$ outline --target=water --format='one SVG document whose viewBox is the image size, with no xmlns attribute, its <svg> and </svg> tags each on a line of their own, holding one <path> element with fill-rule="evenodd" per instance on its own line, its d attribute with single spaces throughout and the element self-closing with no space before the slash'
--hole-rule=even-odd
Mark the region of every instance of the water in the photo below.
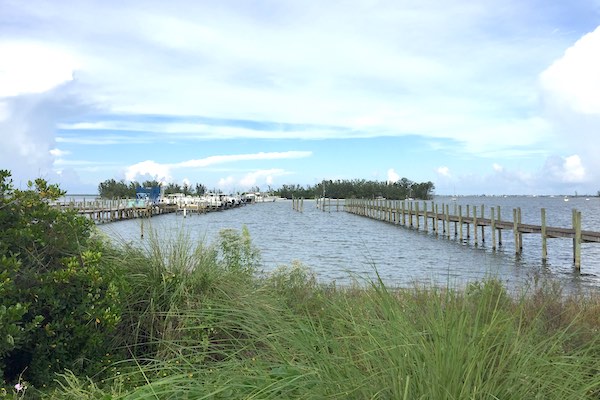
<svg viewBox="0 0 600 400">
<path fill-rule="evenodd" d="M 194 240 L 213 241 L 221 229 L 232 228 L 240 230 L 244 225 L 249 229 L 254 245 L 260 249 L 265 271 L 298 261 L 314 270 L 320 282 L 346 284 L 354 278 L 376 278 L 375 270 L 387 285 L 408 286 L 419 283 L 456 286 L 492 275 L 498 277 L 510 286 L 531 280 L 535 276 L 557 277 L 566 287 L 600 288 L 600 244 L 583 244 L 581 273 L 574 272 L 572 258 L 572 239 L 548 239 L 548 263 L 541 265 L 541 235 L 523 235 L 523 255 L 515 257 L 512 231 L 503 231 L 503 246 L 494 253 L 491 248 L 491 233 L 487 227 L 485 233 L 487 243 L 476 245 L 472 242 L 462 242 L 454 237 L 454 228 L 452 223 L 450 240 L 431 234 L 342 212 L 321 212 L 313 201 L 305 200 L 303 213 L 292 210 L 292 201 L 256 204 L 222 212 L 187 216 L 169 214 L 146 220 L 144 228 L 147 233 L 150 226 L 165 238 L 173 237 L 183 229 Z M 450 204 L 451 213 L 455 203 L 464 205 L 477 206 L 479 217 L 481 204 L 485 205 L 488 218 L 490 206 L 501 206 L 503 220 L 512 221 L 512 208 L 521 206 L 523 223 L 540 224 L 540 208 L 546 207 L 548 226 L 571 227 L 571 208 L 582 210 L 583 230 L 600 231 L 600 199 L 571 198 L 567 203 L 560 197 L 460 197 L 454 202 L 449 198 L 437 197 L 435 202 Z M 141 244 L 148 239 L 140 239 L 141 220 L 129 220 L 99 226 L 102 231 L 119 240 Z"/>
</svg>

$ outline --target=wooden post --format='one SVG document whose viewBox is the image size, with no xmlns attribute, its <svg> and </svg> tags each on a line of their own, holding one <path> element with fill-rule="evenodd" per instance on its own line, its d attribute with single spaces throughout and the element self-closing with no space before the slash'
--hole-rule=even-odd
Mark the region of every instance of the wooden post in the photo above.
<svg viewBox="0 0 600 400">
<path fill-rule="evenodd" d="M 523 235 L 520 231 L 519 233 L 519 253 L 522 253 L 523 251 Z M 517 216 L 519 220 L 519 225 L 521 225 L 521 207 L 518 207 L 517 210 Z"/>
<path fill-rule="evenodd" d="M 474 245 L 477 246 L 478 244 L 478 236 L 477 227 L 478 229 L 477 220 L 477 206 L 473 206 L 473 225 L 474 241 Z"/>
<path fill-rule="evenodd" d="M 402 225 L 405 226 L 406 226 L 406 222 L 405 205 L 405 200 L 402 200 Z"/>
<path fill-rule="evenodd" d="M 448 229 L 446 236 L 449 240 L 450 238 L 450 206 L 446 204 L 446 225 Z"/>
<path fill-rule="evenodd" d="M 463 239 L 463 230 L 462 211 L 462 207 L 460 204 L 458 207 L 459 225 L 460 233 L 459 238 L 462 245 Z"/>
<path fill-rule="evenodd" d="M 415 202 L 415 207 L 416 225 L 416 229 L 419 230 L 420 228 L 419 211 L 419 203 L 417 202 Z"/>
<path fill-rule="evenodd" d="M 424 210 L 424 228 L 425 232 L 428 232 L 428 225 L 427 208 L 427 203 L 425 200 L 423 204 Z"/>
<path fill-rule="evenodd" d="M 454 236 L 457 237 L 458 233 L 457 225 L 457 221 L 455 221 L 454 224 Z M 457 205 L 455 201 L 454 204 L 454 215 L 457 215 Z"/>
<path fill-rule="evenodd" d="M 483 245 L 485 242 L 485 232 L 484 230 L 485 226 L 482 222 L 481 228 L 481 239 Z M 481 218 L 483 222 L 484 216 L 484 209 L 485 207 L 482 203 L 481 210 Z"/>
<path fill-rule="evenodd" d="M 513 210 L 513 226 L 514 236 L 515 250 L 515 254 L 518 255 L 520 254 L 519 240 L 518 223 L 517 209 L 515 207 Z"/>
<path fill-rule="evenodd" d="M 577 213 L 576 209 L 572 209 L 572 226 L 575 231 L 576 228 L 576 213 Z M 576 240 L 576 234 L 575 234 L 572 240 L 573 248 L 573 261 L 575 264 L 575 258 Z"/>
<path fill-rule="evenodd" d="M 445 212 L 446 208 L 444 203 L 443 202 L 441 206 L 442 210 L 442 236 L 445 236 L 447 232 L 446 229 L 447 229 L 446 224 L 447 219 L 446 218 Z"/>
<path fill-rule="evenodd" d="M 434 223 L 434 231 L 437 237 L 439 233 L 439 217 L 438 219 L 439 211 L 439 205 L 437 204 L 435 204 Z"/>
<path fill-rule="evenodd" d="M 542 250 L 542 262 L 544 265 L 547 261 L 547 237 L 546 230 L 547 232 L 546 223 L 546 212 L 545 208 L 541 208 L 541 228 Z"/>
<path fill-rule="evenodd" d="M 466 223 L 466 239 L 469 240 L 470 238 L 470 225 L 467 221 Z M 469 217 L 470 215 L 470 206 L 468 205 L 466 205 L 466 216 Z"/>
<path fill-rule="evenodd" d="M 496 238 L 495 219 L 495 211 L 494 207 L 491 207 L 490 211 L 491 215 L 490 214 L 491 220 L 491 225 L 492 245 L 492 250 L 495 251 L 496 249 Z"/>
<path fill-rule="evenodd" d="M 574 259 L 575 269 L 580 272 L 581 262 L 581 239 L 582 235 L 581 224 L 581 212 L 574 209 L 573 211 L 574 223 L 573 227 L 575 231 L 574 244 Z"/>
<path fill-rule="evenodd" d="M 413 202 L 411 201 L 409 201 L 409 223 L 410 227 L 413 227 Z"/>
<path fill-rule="evenodd" d="M 501 247 L 502 245 L 502 229 L 498 229 L 498 246 Z M 499 206 L 497 206 L 497 215 L 498 221 L 501 221 L 501 207 Z"/>
<path fill-rule="evenodd" d="M 434 225 L 434 232 L 437 232 L 437 229 L 435 227 L 435 213 L 434 215 L 435 209 L 435 204 L 433 200 L 431 202 L 432 221 L 432 225 Z"/>
</svg>

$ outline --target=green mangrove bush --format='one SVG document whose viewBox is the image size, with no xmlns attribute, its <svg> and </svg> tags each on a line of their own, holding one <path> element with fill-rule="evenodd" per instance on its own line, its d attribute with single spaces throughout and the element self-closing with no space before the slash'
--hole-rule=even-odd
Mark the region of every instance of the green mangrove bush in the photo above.
<svg viewBox="0 0 600 400">
<path fill-rule="evenodd" d="M 48 384 L 54 373 L 68 368 L 82 373 L 92 371 L 98 367 L 107 342 L 120 320 L 121 306 L 122 274 L 102 259 L 103 244 L 93 237 L 93 224 L 75 213 L 54 208 L 50 203 L 65 194 L 57 185 L 51 185 L 41 178 L 29 183 L 26 190 L 14 189 L 9 171 L 0 171 L 0 370 L 2 381 L 13 384 L 22 378 L 37 386 Z"/>
</svg>

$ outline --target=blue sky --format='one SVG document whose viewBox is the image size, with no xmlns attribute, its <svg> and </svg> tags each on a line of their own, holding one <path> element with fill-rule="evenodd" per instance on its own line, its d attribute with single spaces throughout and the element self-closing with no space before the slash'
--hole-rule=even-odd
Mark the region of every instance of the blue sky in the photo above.
<svg viewBox="0 0 600 400">
<path fill-rule="evenodd" d="M 331 1 L 314 0 L 114 1 L 0 1 L 0 168 L 12 170 L 17 187 L 34 177 L 43 176 L 72 193 L 95 193 L 98 183 L 110 178 L 198 183 L 228 192 L 293 184 L 312 185 L 324 179 L 359 179 L 433 181 L 437 194 L 596 194 L 600 186 L 600 0 L 574 1 L 381 0 Z"/>
</svg>

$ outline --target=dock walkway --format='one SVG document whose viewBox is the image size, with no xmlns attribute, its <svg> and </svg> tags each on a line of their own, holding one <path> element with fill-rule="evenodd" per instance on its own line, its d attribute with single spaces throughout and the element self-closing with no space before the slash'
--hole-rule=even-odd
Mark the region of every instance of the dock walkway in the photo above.
<svg viewBox="0 0 600 400">
<path fill-rule="evenodd" d="M 74 210 L 78 213 L 87 217 L 97 223 L 105 223 L 137 218 L 148 218 L 159 215 L 170 213 L 180 213 L 186 216 L 192 214 L 199 214 L 231 208 L 234 206 L 221 204 L 217 205 L 196 203 L 197 204 L 160 203 L 154 204 L 143 200 L 129 199 L 118 199 L 110 200 L 101 199 L 97 200 L 67 201 L 57 202 L 53 204 L 56 208 Z"/>
<path fill-rule="evenodd" d="M 581 263 L 581 243 L 600 243 L 600 232 L 581 230 L 581 211 L 572 209 L 572 228 L 546 226 L 546 210 L 541 208 L 541 225 L 525 224 L 521 222 L 521 208 L 514 208 L 512 221 L 502 220 L 500 207 L 490 207 L 489 217 L 485 217 L 485 210 L 483 206 L 479 208 L 467 206 L 464 215 L 462 205 L 455 206 L 455 213 L 450 213 L 450 207 L 446 204 L 439 205 L 431 202 L 428 210 L 428 203 L 424 201 L 397 201 L 373 199 L 347 199 L 344 204 L 344 210 L 350 213 L 417 229 L 429 230 L 429 225 L 435 234 L 450 237 L 451 233 L 451 225 L 454 225 L 454 236 L 459 237 L 461 241 L 471 239 L 471 229 L 475 245 L 478 241 L 485 242 L 485 227 L 489 227 L 491 232 L 492 250 L 502 245 L 502 231 L 510 230 L 514 237 L 515 249 L 515 254 L 521 254 L 523 250 L 522 234 L 540 234 L 542 241 L 542 262 L 546 262 L 548 257 L 547 246 L 547 238 L 569 238 L 573 240 L 573 262 L 576 269 L 580 271 Z M 479 236 L 477 228 L 482 228 Z"/>
</svg>

